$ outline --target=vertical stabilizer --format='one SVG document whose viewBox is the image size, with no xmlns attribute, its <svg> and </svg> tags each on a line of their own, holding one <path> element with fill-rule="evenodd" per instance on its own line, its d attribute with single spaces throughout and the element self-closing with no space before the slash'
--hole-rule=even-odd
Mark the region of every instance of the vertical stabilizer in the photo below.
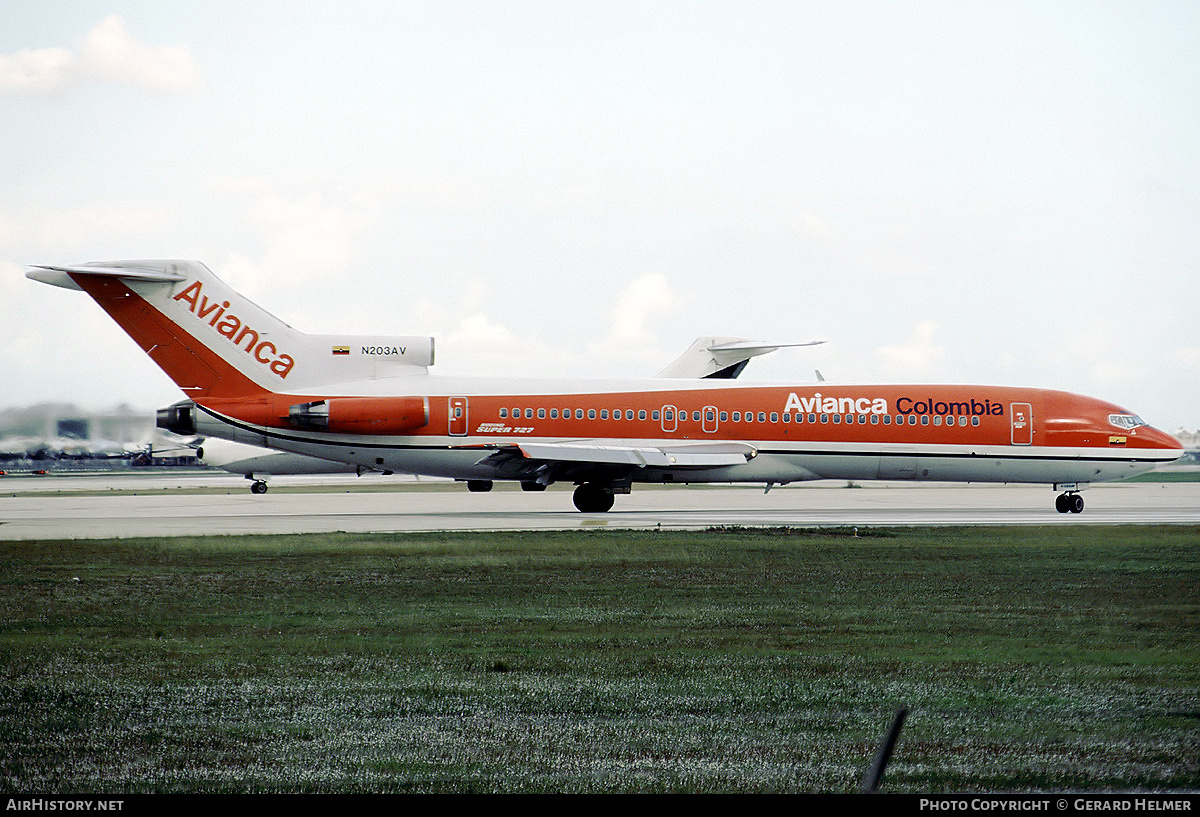
<svg viewBox="0 0 1200 817">
<path fill-rule="evenodd" d="M 89 263 L 75 266 L 37 266 L 27 277 L 46 283 L 87 292 L 189 396 L 195 399 L 243 397 L 269 392 L 295 392 L 383 378 L 426 373 L 433 360 L 433 338 L 415 336 L 309 335 L 298 331 L 230 288 L 204 265 L 196 261 L 150 260 Z"/>
</svg>

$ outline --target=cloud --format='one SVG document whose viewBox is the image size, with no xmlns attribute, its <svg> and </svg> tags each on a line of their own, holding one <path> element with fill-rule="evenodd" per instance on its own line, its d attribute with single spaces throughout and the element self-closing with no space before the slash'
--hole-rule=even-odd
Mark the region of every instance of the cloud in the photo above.
<svg viewBox="0 0 1200 817">
<path fill-rule="evenodd" d="M 200 71 L 187 46 L 150 46 L 132 37 L 120 16 L 110 15 L 87 34 L 76 50 L 61 48 L 26 49 L 11 55 L 0 55 L 0 91 L 33 94 L 59 94 L 91 82 L 109 82 L 162 93 L 179 94 L 200 86 Z"/>
<path fill-rule="evenodd" d="M 95 202 L 64 209 L 27 206 L 14 213 L 15 208 L 0 207 L 0 252 L 11 253 L 13 248 L 54 248 L 55 253 L 93 243 L 101 236 L 124 236 L 164 224 L 167 217 L 161 210 L 128 202 L 111 200 L 104 203 Z M 59 262 L 81 260 L 57 256 L 35 260 Z"/>
<path fill-rule="evenodd" d="M 218 274 L 232 286 L 255 298 L 285 282 L 288 290 L 338 274 L 345 269 L 351 254 L 352 216 L 340 206 L 328 203 L 319 194 L 312 193 L 296 198 L 270 194 L 259 199 L 248 217 L 264 238 L 265 248 L 261 258 L 257 261 L 233 254 L 221 265 Z"/>
<path fill-rule="evenodd" d="M 1200 371 L 1200 348 L 1192 347 L 1183 347 L 1175 350 L 1175 357 L 1179 365 L 1186 370 L 1188 369 Z"/>
<path fill-rule="evenodd" d="M 877 351 L 890 377 L 908 379 L 933 377 L 942 370 L 945 358 L 945 349 L 935 344 L 933 340 L 937 327 L 933 321 L 926 321 L 916 325 L 909 337 L 903 344 L 881 347 Z"/>
<path fill-rule="evenodd" d="M 661 318 L 662 314 L 678 305 L 679 298 L 671 289 L 665 277 L 661 274 L 651 273 L 634 280 L 620 293 L 617 303 L 612 312 L 612 322 L 609 341 L 617 345 L 626 346 L 652 344 L 656 342 L 656 334 L 653 329 L 656 319 Z"/>
</svg>

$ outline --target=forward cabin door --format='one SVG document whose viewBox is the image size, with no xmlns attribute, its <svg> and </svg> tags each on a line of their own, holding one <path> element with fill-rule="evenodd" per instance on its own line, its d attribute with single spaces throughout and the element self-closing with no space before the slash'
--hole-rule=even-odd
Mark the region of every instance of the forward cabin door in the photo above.
<svg viewBox="0 0 1200 817">
<path fill-rule="evenodd" d="M 1028 403 L 1012 403 L 1011 408 L 1011 439 L 1013 445 L 1031 445 L 1033 441 L 1033 428 L 1032 405 Z"/>
<path fill-rule="evenodd" d="M 453 436 L 463 436 L 467 434 L 468 426 L 468 402 L 466 397 L 450 397 L 449 402 L 449 424 L 448 433 Z"/>
</svg>

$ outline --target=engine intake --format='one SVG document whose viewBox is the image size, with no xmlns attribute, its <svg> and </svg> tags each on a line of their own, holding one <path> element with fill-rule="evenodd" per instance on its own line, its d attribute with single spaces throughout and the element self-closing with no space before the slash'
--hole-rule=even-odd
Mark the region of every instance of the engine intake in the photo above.
<svg viewBox="0 0 1200 817">
<path fill-rule="evenodd" d="M 156 427 L 181 435 L 196 435 L 195 412 L 195 403 L 190 400 L 184 400 L 165 408 L 156 411 Z"/>
</svg>

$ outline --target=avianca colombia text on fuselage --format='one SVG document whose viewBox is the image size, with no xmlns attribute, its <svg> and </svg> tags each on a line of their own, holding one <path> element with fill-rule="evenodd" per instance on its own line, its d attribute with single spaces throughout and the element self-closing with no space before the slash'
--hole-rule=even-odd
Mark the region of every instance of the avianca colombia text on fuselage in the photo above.
<svg viewBox="0 0 1200 817">
<path fill-rule="evenodd" d="M 427 374 L 433 358 L 432 339 L 308 335 L 298 332 L 231 290 L 198 262 L 137 261 L 40 268 L 29 277 L 89 293 L 191 399 L 160 412 L 160 425 L 175 431 L 218 437 L 380 470 L 453 477 L 483 490 L 494 480 L 516 480 L 532 491 L 563 480 L 579 484 L 574 501 L 581 510 L 603 511 L 634 482 L 760 482 L 774 484 L 813 479 L 902 479 L 1053 483 L 1065 492 L 1055 505 L 1061 511 L 1083 509 L 1077 491 L 1087 483 L 1132 476 L 1179 457 L 1180 443 L 1114 404 L 1060 391 L 983 386 L 749 385 L 733 380 L 511 380 L 441 377 Z"/>
</svg>

